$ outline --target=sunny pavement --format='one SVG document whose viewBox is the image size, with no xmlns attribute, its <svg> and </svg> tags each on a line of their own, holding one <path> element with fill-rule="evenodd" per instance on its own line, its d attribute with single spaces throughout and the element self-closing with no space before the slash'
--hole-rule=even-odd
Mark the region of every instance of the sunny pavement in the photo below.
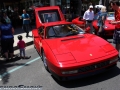
<svg viewBox="0 0 120 90">
<path fill-rule="evenodd" d="M 19 41 L 17 37 L 18 35 L 22 35 L 23 37 L 23 39 L 28 47 L 30 45 L 33 44 L 32 31 L 32 29 L 29 30 L 29 37 L 26 37 L 26 33 L 21 29 L 23 28 L 17 28 L 15 29 L 14 40 L 14 50 L 17 50 L 18 49 L 17 44 L 18 40 Z"/>
<path fill-rule="evenodd" d="M 32 40 L 33 42 L 32 33 L 30 30 L 29 35 L 31 36 L 27 37 L 26 38 L 26 33 L 22 33 L 20 34 L 14 35 L 14 48 L 15 50 L 18 49 L 17 44 L 18 40 L 19 41 L 17 37 L 18 35 L 22 35 L 23 36 L 23 40 L 24 40 L 27 46 L 32 44 L 33 43 Z"/>
</svg>

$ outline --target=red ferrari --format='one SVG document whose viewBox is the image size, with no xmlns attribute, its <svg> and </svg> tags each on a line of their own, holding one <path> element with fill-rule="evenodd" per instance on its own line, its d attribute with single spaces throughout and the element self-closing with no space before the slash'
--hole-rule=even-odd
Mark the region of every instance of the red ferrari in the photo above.
<svg viewBox="0 0 120 90">
<path fill-rule="evenodd" d="M 35 8 L 36 22 L 36 29 L 33 29 L 32 32 L 34 40 L 34 45 L 39 54 L 42 58 L 43 63 L 46 69 L 55 77 L 60 80 L 66 80 L 84 77 L 85 76 L 96 74 L 99 72 L 104 71 L 111 67 L 116 66 L 118 59 L 118 53 L 116 49 L 109 43 L 101 38 L 95 35 L 87 33 L 81 28 L 71 22 L 66 22 L 60 10 L 57 6 L 54 6 L 50 7 Z"/>
<path fill-rule="evenodd" d="M 114 12 L 108 12 L 106 21 L 105 22 L 104 28 L 105 30 L 106 36 L 112 36 L 115 29 L 115 25 L 111 24 L 110 21 L 113 20 L 114 20 Z M 85 28 L 82 26 L 85 26 L 85 21 L 81 19 L 83 18 L 80 17 L 78 17 L 74 19 L 73 18 L 72 22 L 77 25 L 83 28 Z M 92 24 L 93 24 L 93 27 L 96 34 L 97 34 L 98 30 L 97 21 L 98 14 L 96 14 L 94 18 L 94 20 Z"/>
</svg>

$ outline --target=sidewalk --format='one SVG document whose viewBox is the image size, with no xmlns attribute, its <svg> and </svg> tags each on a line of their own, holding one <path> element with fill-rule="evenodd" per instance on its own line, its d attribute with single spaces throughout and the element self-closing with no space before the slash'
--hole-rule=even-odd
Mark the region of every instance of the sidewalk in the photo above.
<svg viewBox="0 0 120 90">
<path fill-rule="evenodd" d="M 30 30 L 29 31 L 29 37 L 26 37 L 26 33 L 23 31 L 21 27 L 17 28 L 15 28 L 14 39 L 14 51 L 18 49 L 17 44 L 18 40 L 19 41 L 17 37 L 18 35 L 22 35 L 23 36 L 23 40 L 24 40 L 27 46 L 34 44 L 33 43 L 32 33 L 32 29 Z M 0 57 L 0 63 L 4 62 L 5 60 L 5 58 L 4 57 Z M 20 58 L 19 57 L 15 55 L 14 58 L 16 58 L 12 60 L 20 60 Z M 9 62 L 9 61 L 8 60 L 8 62 Z"/>
<path fill-rule="evenodd" d="M 17 50 L 18 49 L 17 44 L 18 40 L 19 41 L 17 37 L 18 35 L 22 35 L 23 36 L 23 40 L 24 40 L 27 46 L 30 45 L 34 44 L 33 43 L 32 33 L 32 29 L 30 30 L 29 31 L 29 37 L 26 37 L 26 33 L 23 31 L 21 27 L 15 29 L 14 40 L 14 50 Z"/>
</svg>

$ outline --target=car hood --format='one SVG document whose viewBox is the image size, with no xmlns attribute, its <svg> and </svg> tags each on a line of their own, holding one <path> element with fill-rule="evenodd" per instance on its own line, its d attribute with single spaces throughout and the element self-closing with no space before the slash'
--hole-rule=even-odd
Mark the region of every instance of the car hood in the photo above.
<svg viewBox="0 0 120 90">
<path fill-rule="evenodd" d="M 74 62 L 81 62 L 87 60 L 93 59 L 105 56 L 109 51 L 114 50 L 113 46 L 108 43 L 108 42 L 97 36 L 90 34 L 83 34 L 85 35 L 72 36 L 71 38 L 71 36 L 64 38 L 50 39 L 46 40 L 47 43 L 51 49 L 55 56 L 59 62 L 66 62 L 64 61 L 69 62 L 67 61 Z"/>
</svg>

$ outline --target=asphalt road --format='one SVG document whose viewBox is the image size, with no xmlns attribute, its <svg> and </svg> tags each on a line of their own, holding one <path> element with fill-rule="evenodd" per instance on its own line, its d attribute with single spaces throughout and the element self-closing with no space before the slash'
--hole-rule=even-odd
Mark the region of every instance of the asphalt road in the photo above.
<svg viewBox="0 0 120 90">
<path fill-rule="evenodd" d="M 35 90 L 39 90 L 75 90 L 120 90 L 120 62 L 118 62 L 117 67 L 112 69 L 111 70 L 104 73 L 102 73 L 98 75 L 93 76 L 82 79 L 71 81 L 65 82 L 61 82 L 55 79 L 46 71 L 42 62 L 40 58 L 33 45 L 32 45 L 26 48 L 26 54 L 32 57 L 29 59 L 22 60 L 18 58 L 13 59 L 15 60 L 5 62 L 3 61 L 0 62 L 0 86 L 8 87 L 13 86 L 11 87 L 20 86 L 26 87 L 35 86 L 40 88 Z M 16 51 L 15 50 L 15 54 L 17 54 L 20 52 Z M 19 89 L 13 89 L 16 90 L 21 90 Z M 28 88 L 27 90 L 29 90 Z M 32 88 L 31 90 L 33 90 Z"/>
</svg>

